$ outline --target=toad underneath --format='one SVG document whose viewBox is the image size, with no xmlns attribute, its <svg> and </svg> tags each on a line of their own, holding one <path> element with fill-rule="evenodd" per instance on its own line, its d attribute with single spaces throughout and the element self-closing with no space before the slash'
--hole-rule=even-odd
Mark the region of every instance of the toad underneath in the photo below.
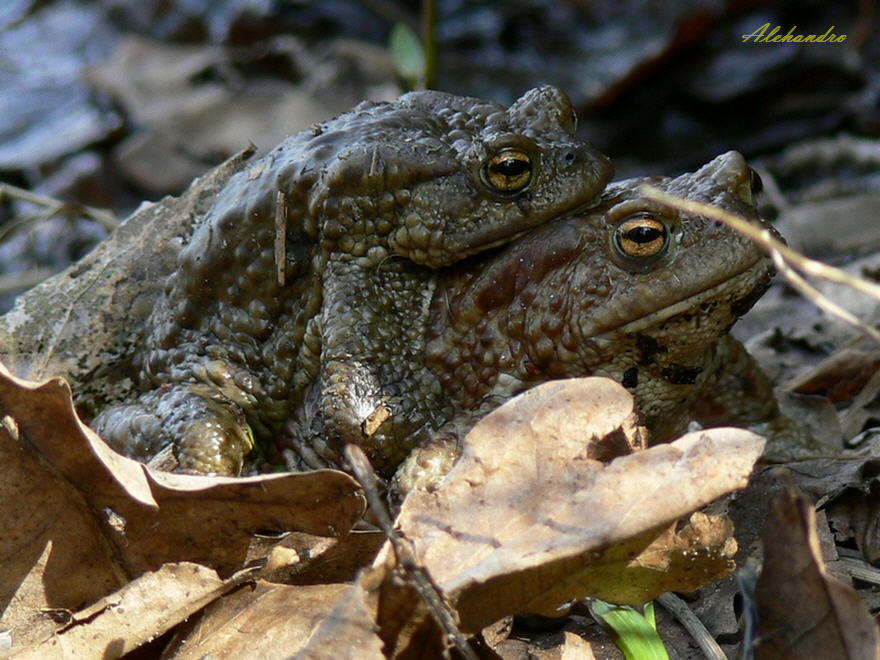
<svg viewBox="0 0 880 660">
<path fill-rule="evenodd" d="M 739 153 L 729 151 L 694 172 L 674 178 L 657 177 L 629 180 L 609 185 L 596 208 L 552 221 L 493 254 L 474 258 L 439 274 L 425 333 L 425 370 L 437 380 L 447 403 L 441 422 L 421 437 L 399 475 L 402 490 L 431 483 L 452 465 L 460 439 L 482 416 L 523 390 L 550 379 L 594 375 L 611 377 L 633 393 L 654 442 L 675 439 L 694 420 L 705 425 L 758 425 L 780 440 L 802 432 L 778 411 L 771 385 L 741 344 L 727 332 L 766 290 L 774 271 L 769 259 L 751 241 L 718 221 L 669 208 L 642 196 L 640 186 L 646 182 L 676 196 L 716 205 L 778 234 L 759 218 L 755 203 L 761 182 Z"/>
</svg>

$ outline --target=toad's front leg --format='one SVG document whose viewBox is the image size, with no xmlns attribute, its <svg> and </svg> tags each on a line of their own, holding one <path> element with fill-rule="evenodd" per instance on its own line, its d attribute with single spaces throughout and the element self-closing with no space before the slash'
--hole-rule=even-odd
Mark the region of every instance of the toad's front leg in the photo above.
<svg viewBox="0 0 880 660">
<path fill-rule="evenodd" d="M 816 455 L 832 455 L 838 451 L 837 447 L 829 446 L 813 436 L 809 430 L 797 421 L 788 417 L 781 412 L 774 394 L 772 384 L 754 359 L 740 342 L 728 334 L 718 341 L 715 351 L 715 358 L 720 366 L 715 375 L 713 385 L 696 404 L 694 418 L 705 427 L 724 425 L 733 425 L 746 427 L 768 437 L 763 459 L 770 462 L 786 462 Z"/>
<path fill-rule="evenodd" d="M 321 412 L 324 437 L 333 453 L 340 456 L 345 444 L 353 443 L 363 447 L 379 472 L 389 475 L 419 441 L 419 431 L 444 419 L 447 413 L 439 382 L 425 367 L 425 330 L 430 302 L 436 283 L 436 272 L 403 259 L 392 257 L 375 267 L 365 269 L 349 257 L 332 257 L 325 272 L 321 324 Z"/>
</svg>

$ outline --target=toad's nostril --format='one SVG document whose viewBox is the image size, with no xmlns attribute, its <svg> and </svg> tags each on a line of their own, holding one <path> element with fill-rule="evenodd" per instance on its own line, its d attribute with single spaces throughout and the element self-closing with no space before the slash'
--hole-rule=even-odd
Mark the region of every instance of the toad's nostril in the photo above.
<svg viewBox="0 0 880 660">
<path fill-rule="evenodd" d="M 749 167 L 749 171 L 750 183 L 752 191 L 754 195 L 759 195 L 763 191 L 764 187 L 763 182 L 759 174 L 753 169 Z"/>
</svg>

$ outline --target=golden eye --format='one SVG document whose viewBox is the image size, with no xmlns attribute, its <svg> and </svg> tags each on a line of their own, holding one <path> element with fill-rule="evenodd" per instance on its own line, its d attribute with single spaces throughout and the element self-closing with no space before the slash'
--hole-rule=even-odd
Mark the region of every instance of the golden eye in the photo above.
<svg viewBox="0 0 880 660">
<path fill-rule="evenodd" d="M 487 183 L 498 192 L 505 193 L 519 192 L 527 187 L 531 180 L 532 172 L 532 164 L 530 156 L 525 152 L 513 149 L 507 149 L 491 157 L 484 167 L 484 177 Z"/>
<path fill-rule="evenodd" d="M 614 239 L 615 244 L 619 251 L 630 258 L 643 258 L 655 256 L 663 250 L 667 243 L 668 237 L 667 229 L 663 223 L 649 216 L 635 216 L 621 222 L 615 230 Z"/>
</svg>

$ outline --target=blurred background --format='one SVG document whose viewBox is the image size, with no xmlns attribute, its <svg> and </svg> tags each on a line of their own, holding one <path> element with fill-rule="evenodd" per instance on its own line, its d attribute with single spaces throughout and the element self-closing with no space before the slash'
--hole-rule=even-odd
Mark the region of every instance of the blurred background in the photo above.
<svg viewBox="0 0 880 660">
<path fill-rule="evenodd" d="M 5 0 L 0 7 L 0 181 L 34 193 L 30 198 L 6 190 L 0 199 L 0 312 L 10 305 L 15 294 L 82 255 L 142 201 L 182 192 L 194 177 L 251 143 L 264 152 L 289 134 L 344 111 L 363 99 L 389 100 L 425 81 L 420 40 L 430 24 L 436 62 L 427 64 L 434 88 L 508 103 L 528 88 L 547 81 L 565 88 L 578 109 L 580 132 L 614 160 L 618 179 L 639 174 L 674 174 L 695 167 L 728 148 L 743 151 L 769 180 L 767 214 L 774 218 L 799 206 L 847 201 L 838 222 L 862 228 L 847 233 L 823 211 L 795 241 L 810 253 L 824 257 L 880 246 L 880 224 L 874 219 L 880 180 L 880 44 L 874 0 L 826 1 L 698 0 L 670 3 L 657 0 L 436 0 L 432 19 L 426 2 L 389 0 Z M 742 39 L 765 24 L 801 34 L 847 35 L 842 43 L 756 43 Z"/>
</svg>

